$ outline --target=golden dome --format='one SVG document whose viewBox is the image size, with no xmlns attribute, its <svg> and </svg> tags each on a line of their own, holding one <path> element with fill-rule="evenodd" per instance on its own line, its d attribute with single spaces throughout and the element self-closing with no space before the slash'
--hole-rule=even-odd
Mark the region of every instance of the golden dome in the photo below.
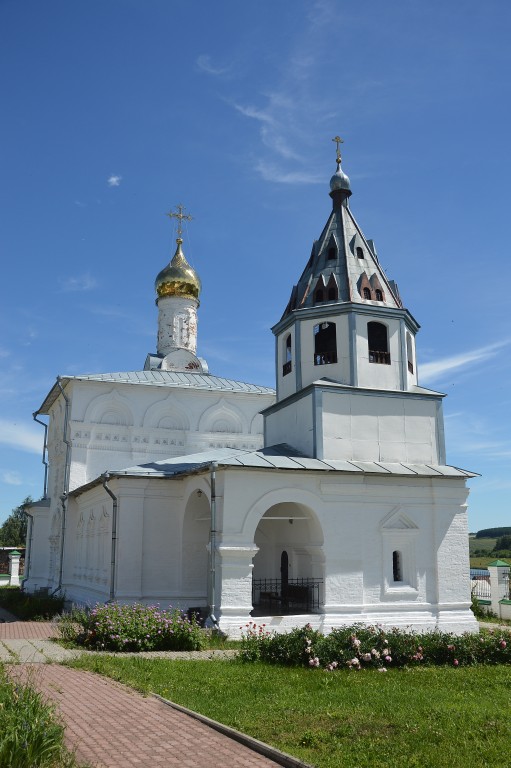
<svg viewBox="0 0 511 768">
<path fill-rule="evenodd" d="M 201 282 L 196 272 L 187 262 L 181 247 L 183 240 L 178 237 L 176 251 L 169 265 L 162 270 L 158 275 L 155 282 L 155 289 L 159 298 L 170 296 L 187 297 L 193 297 L 198 299 L 201 289 Z"/>
</svg>

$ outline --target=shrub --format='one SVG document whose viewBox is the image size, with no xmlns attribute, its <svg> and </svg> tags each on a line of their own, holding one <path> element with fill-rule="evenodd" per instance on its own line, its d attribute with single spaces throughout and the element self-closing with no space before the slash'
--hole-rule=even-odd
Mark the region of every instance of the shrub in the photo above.
<svg viewBox="0 0 511 768">
<path fill-rule="evenodd" d="M 98 604 L 90 611 L 76 609 L 58 623 L 61 635 L 66 640 L 73 640 L 95 650 L 123 651 L 156 651 L 171 650 L 182 651 L 201 650 L 206 645 L 206 636 L 193 616 L 191 620 L 178 609 L 163 610 L 158 606 L 146 606 L 139 604 L 123 605 L 113 603 L 105 605 Z"/>
<path fill-rule="evenodd" d="M 18 618 L 22 620 L 47 620 L 62 612 L 66 596 L 36 595 L 23 592 L 20 587 L 10 587 L 0 587 L 0 606 L 11 612 Z"/>
<path fill-rule="evenodd" d="M 43 701 L 40 695 L 29 686 L 17 684 L 9 680 L 0 666 L 0 766 L 12 768 L 47 768 L 58 766 L 71 768 L 75 763 L 73 757 L 64 747 L 64 728 L 56 719 L 53 706 Z"/>
<path fill-rule="evenodd" d="M 342 667 L 356 670 L 371 668 L 385 671 L 390 667 L 437 665 L 465 666 L 479 664 L 511 663 L 511 631 L 504 630 L 484 629 L 479 634 L 469 633 L 460 636 L 438 631 L 417 633 L 396 628 L 384 629 L 379 626 L 356 625 L 334 629 L 326 636 L 315 630 L 309 625 L 286 634 L 271 633 L 251 622 L 245 627 L 242 638 L 241 660 L 249 662 L 260 660 L 271 663 L 297 666 L 322 667 L 330 671 Z"/>
</svg>

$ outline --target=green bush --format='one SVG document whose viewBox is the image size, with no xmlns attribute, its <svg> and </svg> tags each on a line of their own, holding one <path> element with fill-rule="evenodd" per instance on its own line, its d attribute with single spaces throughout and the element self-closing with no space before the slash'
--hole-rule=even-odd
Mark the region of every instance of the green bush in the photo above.
<svg viewBox="0 0 511 768">
<path fill-rule="evenodd" d="M 146 606 L 139 604 L 123 605 L 112 603 L 106 605 L 98 604 L 90 611 L 76 609 L 68 615 L 59 620 L 60 635 L 64 640 L 77 642 L 95 650 L 121 651 L 162 651 L 166 650 L 185 651 L 202 650 L 206 645 L 207 637 L 193 616 L 191 620 L 178 609 L 161 610 L 159 606 Z"/>
<path fill-rule="evenodd" d="M 64 748 L 64 727 L 56 720 L 54 707 L 43 701 L 40 695 L 29 686 L 17 684 L 7 679 L 4 671 L 0 666 L 0 768 L 70 768 L 75 765 L 74 757 Z"/>
<path fill-rule="evenodd" d="M 421 633 L 409 632 L 394 628 L 386 630 L 378 626 L 357 625 L 333 629 L 331 633 L 325 636 L 308 625 L 285 634 L 271 633 L 252 622 L 244 628 L 240 658 L 248 662 L 260 660 L 275 664 L 298 666 L 322 667 L 330 671 L 339 667 L 354 669 L 375 668 L 384 672 L 390 667 L 437 665 L 465 666 L 477 664 L 511 664 L 511 631 L 503 630 L 484 629 L 479 633 L 467 633 L 460 636 L 437 631 Z"/>
<path fill-rule="evenodd" d="M 47 620 L 62 612 L 65 600 L 65 596 L 35 595 L 23 592 L 20 587 L 0 587 L 0 606 L 12 613 L 18 618 L 22 620 Z"/>
</svg>

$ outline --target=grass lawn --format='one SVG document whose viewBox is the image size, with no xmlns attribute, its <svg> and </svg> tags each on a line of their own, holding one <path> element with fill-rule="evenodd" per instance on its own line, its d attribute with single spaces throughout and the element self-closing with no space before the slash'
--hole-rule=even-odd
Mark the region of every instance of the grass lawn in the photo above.
<svg viewBox="0 0 511 768">
<path fill-rule="evenodd" d="M 145 692 L 152 691 L 273 745 L 319 768 L 413 767 L 432 768 L 486 768 L 506 763 L 511 741 L 511 668 L 504 666 L 457 668 L 438 667 L 401 670 L 352 672 L 345 670 L 329 673 L 319 669 L 288 668 L 238 662 L 176 661 L 86 656 L 71 665 L 107 675 Z"/>
</svg>

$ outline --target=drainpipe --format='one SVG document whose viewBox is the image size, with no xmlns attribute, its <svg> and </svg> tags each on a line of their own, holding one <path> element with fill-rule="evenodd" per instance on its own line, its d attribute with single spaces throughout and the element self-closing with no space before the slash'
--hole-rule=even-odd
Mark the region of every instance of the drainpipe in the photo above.
<svg viewBox="0 0 511 768">
<path fill-rule="evenodd" d="M 46 499 L 47 497 L 47 489 L 48 467 L 48 462 L 46 458 L 47 454 L 47 437 L 48 425 L 44 422 L 37 418 L 39 412 L 37 411 L 32 414 L 34 421 L 43 426 L 44 428 L 44 440 L 43 449 L 42 462 L 45 468 L 44 471 L 44 489 L 43 498 Z"/>
<path fill-rule="evenodd" d="M 218 467 L 217 462 L 212 462 L 210 468 L 211 500 L 210 498 L 211 514 L 210 545 L 210 582 L 209 580 L 210 591 L 209 600 L 210 610 L 208 618 L 206 622 L 206 626 L 218 628 L 218 622 L 215 616 L 215 599 L 216 577 L 215 561 L 216 559 L 216 471 Z"/>
<path fill-rule="evenodd" d="M 66 454 L 64 476 L 64 490 L 61 496 L 62 510 L 62 518 L 61 539 L 58 586 L 54 591 L 54 593 L 58 592 L 62 587 L 63 567 L 65 538 L 66 522 L 66 515 L 67 507 L 66 502 L 68 497 L 70 464 L 71 444 L 67 435 L 68 431 L 70 402 L 61 384 L 61 377 L 57 375 L 57 384 L 65 400 L 65 411 L 63 433 L 63 440 L 66 445 Z"/>
<path fill-rule="evenodd" d="M 108 486 L 107 483 L 110 475 L 106 472 L 102 477 L 102 483 L 105 490 L 112 499 L 112 527 L 111 550 L 111 565 L 109 601 L 115 601 L 115 586 L 116 564 L 117 532 L 118 499 Z"/>
</svg>

